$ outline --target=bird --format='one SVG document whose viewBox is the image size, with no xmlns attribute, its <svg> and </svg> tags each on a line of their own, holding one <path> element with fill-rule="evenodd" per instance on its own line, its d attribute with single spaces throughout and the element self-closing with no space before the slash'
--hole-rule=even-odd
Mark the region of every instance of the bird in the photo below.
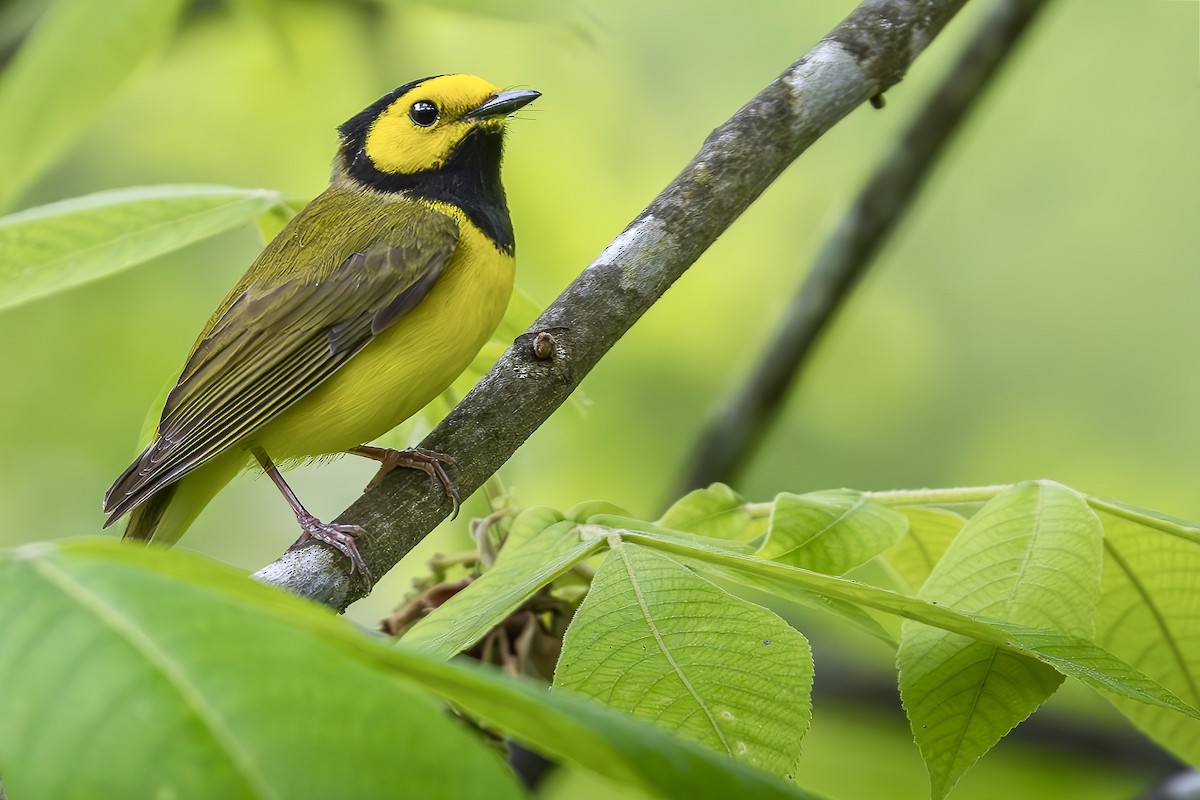
<svg viewBox="0 0 1200 800">
<path fill-rule="evenodd" d="M 403 466 L 422 470 L 459 505 L 458 493 L 445 468 L 455 463 L 448 455 L 422 449 L 390 450 L 368 444 L 419 411 L 458 377 L 495 331 L 511 296 L 515 270 L 515 236 L 501 179 L 502 150 L 509 117 L 541 95 L 530 89 L 505 90 L 475 75 L 449 74 L 418 79 L 396 88 L 341 125 L 329 186 L 304 207 L 264 248 L 203 327 L 166 399 L 153 439 L 104 495 L 105 528 L 129 514 L 124 539 L 174 545 L 217 492 L 244 469 L 259 467 L 283 493 L 302 530 L 293 548 L 315 538 L 349 558 L 351 573 L 374 580 L 355 544 L 362 527 L 322 522 L 307 511 L 285 480 L 279 467 L 346 452 L 381 462 L 370 488 L 390 469 Z"/>
</svg>

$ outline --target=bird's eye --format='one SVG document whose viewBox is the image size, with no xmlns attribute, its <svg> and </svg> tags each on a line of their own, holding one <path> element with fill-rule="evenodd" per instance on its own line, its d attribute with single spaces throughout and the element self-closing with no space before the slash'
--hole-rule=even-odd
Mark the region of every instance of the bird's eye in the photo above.
<svg viewBox="0 0 1200 800">
<path fill-rule="evenodd" d="M 438 107 L 434 103 L 427 101 L 418 101 L 411 106 L 409 113 L 410 119 L 417 125 L 423 127 L 427 127 L 433 124 L 437 120 L 439 113 Z"/>
</svg>

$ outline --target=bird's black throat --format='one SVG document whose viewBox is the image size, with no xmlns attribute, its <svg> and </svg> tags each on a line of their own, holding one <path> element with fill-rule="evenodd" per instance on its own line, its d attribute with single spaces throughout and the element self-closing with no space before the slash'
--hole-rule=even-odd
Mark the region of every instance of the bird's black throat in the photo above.
<svg viewBox="0 0 1200 800">
<path fill-rule="evenodd" d="M 459 144 L 440 168 L 408 174 L 387 173 L 378 169 L 367 155 L 360 138 L 354 137 L 344 141 L 341 156 L 347 172 L 357 181 L 370 188 L 385 192 L 404 192 L 410 195 L 451 204 L 460 208 L 503 251 L 510 254 L 515 252 L 515 237 L 500 176 L 504 132 L 475 127 Z"/>
</svg>

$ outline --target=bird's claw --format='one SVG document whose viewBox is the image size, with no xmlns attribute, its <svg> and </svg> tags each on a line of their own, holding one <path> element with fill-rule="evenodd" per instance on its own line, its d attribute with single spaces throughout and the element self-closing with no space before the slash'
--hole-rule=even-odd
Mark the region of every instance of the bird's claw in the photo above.
<svg viewBox="0 0 1200 800">
<path fill-rule="evenodd" d="M 357 548 L 355 537 L 365 533 L 365 529 L 358 525 L 325 523 L 309 515 L 297 516 L 302 531 L 301 535 L 289 550 L 298 547 L 311 539 L 322 542 L 332 547 L 347 557 L 351 563 L 351 575 L 358 571 L 366 581 L 369 589 L 373 585 L 374 579 Z"/>
<path fill-rule="evenodd" d="M 369 491 L 377 486 L 389 472 L 399 467 L 421 470 L 428 476 L 433 487 L 440 489 L 453 500 L 452 518 L 457 517 L 461 503 L 459 491 L 445 470 L 445 466 L 457 466 L 457 461 L 449 455 L 423 448 L 413 448 L 402 450 L 387 448 L 361 447 L 351 451 L 380 462 L 380 467 L 363 491 Z"/>
</svg>

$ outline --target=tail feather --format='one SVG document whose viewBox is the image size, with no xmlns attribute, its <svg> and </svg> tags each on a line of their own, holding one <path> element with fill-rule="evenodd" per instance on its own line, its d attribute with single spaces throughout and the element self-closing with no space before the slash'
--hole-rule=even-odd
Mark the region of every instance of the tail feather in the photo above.
<svg viewBox="0 0 1200 800">
<path fill-rule="evenodd" d="M 105 527 L 139 506 L 171 484 L 170 476 L 154 475 L 155 459 L 154 449 L 159 442 L 156 438 L 116 480 L 104 495 L 103 510 L 110 515 L 106 522 Z"/>
<path fill-rule="evenodd" d="M 177 481 L 159 489 L 128 511 L 129 519 L 123 538 L 169 546 L 177 541 L 218 491 L 247 465 L 246 454 L 242 451 L 234 450 L 220 456 L 185 475 Z M 108 525 L 125 512 L 119 510 L 111 516 Z"/>
<path fill-rule="evenodd" d="M 159 526 L 176 491 L 177 484 L 173 484 L 158 491 L 130 512 L 128 521 L 123 538 L 148 542 L 154 538 L 154 532 Z"/>
</svg>

